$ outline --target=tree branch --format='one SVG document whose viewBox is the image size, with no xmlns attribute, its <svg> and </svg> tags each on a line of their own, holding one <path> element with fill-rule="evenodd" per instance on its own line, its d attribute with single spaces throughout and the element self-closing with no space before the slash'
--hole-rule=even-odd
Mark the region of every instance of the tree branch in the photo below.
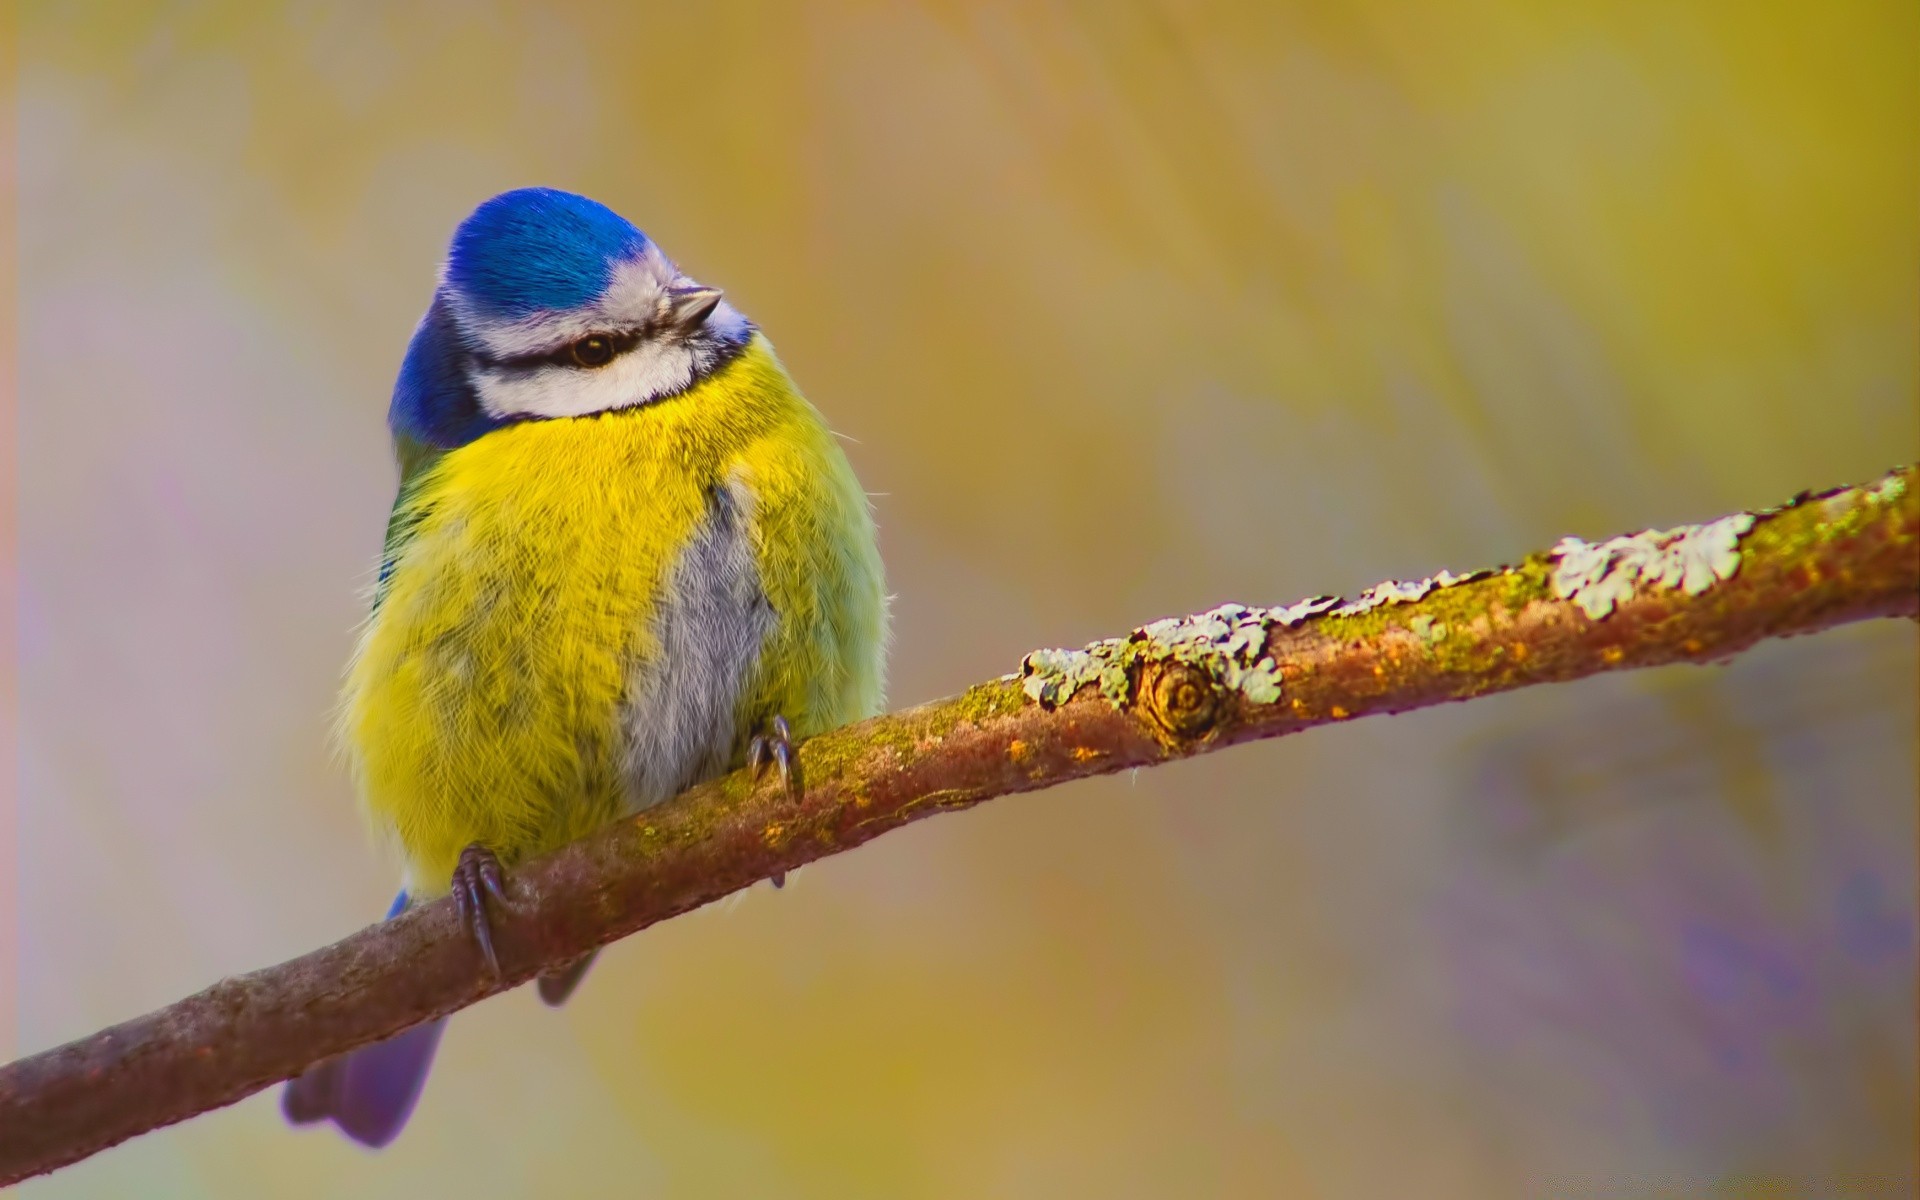
<svg viewBox="0 0 1920 1200">
<path fill-rule="evenodd" d="M 448 902 L 433 903 L 281 965 L 226 980 L 169 1007 L 0 1068 L 0 1186 L 60 1167 L 135 1135 L 238 1100 L 322 1060 L 478 1001 L 618 938 L 926 816 L 1086 776 L 1153 764 L 1333 722 L 1626 668 L 1722 660 L 1764 638 L 1800 634 L 1863 618 L 1916 614 L 1920 599 L 1920 471 L 1908 466 L 1868 485 L 1800 498 L 1774 509 L 1594 544 L 1571 539 L 1512 568 L 1383 585 L 1346 604 L 1323 598 L 1277 609 L 1225 608 L 1155 625 L 1081 651 L 1035 651 L 1021 671 L 950 698 L 815 738 L 800 748 L 801 794 L 733 773 L 511 873 L 514 912 L 497 914 L 495 931 L 505 982 L 489 978 Z"/>
</svg>

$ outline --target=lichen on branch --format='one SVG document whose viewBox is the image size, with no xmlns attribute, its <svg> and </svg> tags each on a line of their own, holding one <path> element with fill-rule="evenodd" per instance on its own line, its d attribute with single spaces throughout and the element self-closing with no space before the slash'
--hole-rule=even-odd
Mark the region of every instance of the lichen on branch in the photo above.
<svg viewBox="0 0 1920 1200">
<path fill-rule="evenodd" d="M 1268 633 L 1276 625 L 1290 627 L 1338 602 L 1333 598 L 1317 598 L 1288 607 L 1254 609 L 1233 602 L 1197 615 L 1159 620 L 1137 629 L 1128 637 L 1099 640 L 1080 650 L 1035 650 L 1025 657 L 1022 668 L 1025 695 L 1049 708 L 1067 701 L 1086 683 L 1097 683 L 1101 694 L 1117 706 L 1127 703 L 1142 669 L 1152 664 L 1179 663 L 1206 672 L 1216 685 L 1238 692 L 1253 703 L 1272 703 L 1281 693 L 1278 668 L 1267 652 Z"/>
<path fill-rule="evenodd" d="M 1643 586 L 1679 588 L 1691 595 L 1699 595 L 1717 582 L 1732 578 L 1740 564 L 1739 539 L 1754 527 L 1755 516 L 1741 512 L 1710 523 L 1667 530 L 1650 530 L 1592 545 L 1576 537 L 1563 538 L 1549 554 L 1558 562 L 1551 578 L 1556 596 L 1574 601 L 1590 618 L 1603 619 Z"/>
</svg>

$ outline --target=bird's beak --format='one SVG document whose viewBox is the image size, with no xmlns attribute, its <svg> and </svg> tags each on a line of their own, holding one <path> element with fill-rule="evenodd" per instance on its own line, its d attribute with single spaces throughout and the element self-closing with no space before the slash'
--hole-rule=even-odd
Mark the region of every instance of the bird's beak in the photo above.
<svg viewBox="0 0 1920 1200">
<path fill-rule="evenodd" d="M 665 313 L 661 319 L 668 329 L 684 334 L 690 333 L 709 317 L 724 296 L 720 289 L 699 285 L 686 285 L 667 288 Z"/>
</svg>

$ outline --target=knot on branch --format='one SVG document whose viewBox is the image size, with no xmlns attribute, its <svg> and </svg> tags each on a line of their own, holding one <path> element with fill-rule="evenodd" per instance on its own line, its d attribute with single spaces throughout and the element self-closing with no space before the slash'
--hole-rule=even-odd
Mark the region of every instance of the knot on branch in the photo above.
<svg viewBox="0 0 1920 1200">
<path fill-rule="evenodd" d="M 1177 741 L 1195 741 L 1210 732 L 1221 709 L 1222 696 L 1210 673 L 1190 664 L 1178 662 L 1148 664 L 1145 669 L 1137 701 L 1139 710 L 1163 734 Z"/>
</svg>

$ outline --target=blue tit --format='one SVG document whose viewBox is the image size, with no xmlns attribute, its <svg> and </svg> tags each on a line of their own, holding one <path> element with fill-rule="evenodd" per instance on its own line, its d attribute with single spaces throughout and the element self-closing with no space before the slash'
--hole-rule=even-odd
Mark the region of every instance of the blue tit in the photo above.
<svg viewBox="0 0 1920 1200">
<path fill-rule="evenodd" d="M 566 192 L 540 188 L 511 191 L 484 202 L 455 230 L 436 290 L 400 367 L 388 417 L 401 476 L 370 613 L 347 672 L 339 725 L 367 819 L 404 861 L 403 888 L 390 913 L 454 892 L 485 960 L 495 966 L 486 911 L 501 895 L 499 872 L 731 769 L 768 746 L 785 767 L 796 740 L 880 710 L 888 612 L 870 505 L 833 434 L 792 381 L 765 336 L 716 289 L 689 278 L 637 227 L 601 204 Z M 329 1119 L 356 1141 L 379 1147 L 396 1136 L 417 1100 L 441 1032 L 439 1021 L 320 1065 L 287 1085 L 282 1107 L 295 1124 Z M 558 1004 L 585 970 L 584 962 L 539 981 L 544 999 Z"/>
</svg>

